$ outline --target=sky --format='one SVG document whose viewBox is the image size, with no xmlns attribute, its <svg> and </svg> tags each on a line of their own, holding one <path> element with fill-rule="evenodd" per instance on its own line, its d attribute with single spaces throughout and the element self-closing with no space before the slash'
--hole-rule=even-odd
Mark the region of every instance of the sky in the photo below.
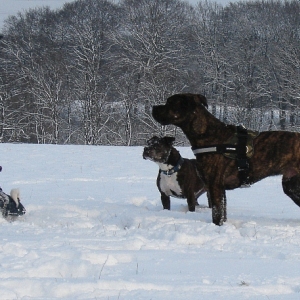
<svg viewBox="0 0 300 300">
<path fill-rule="evenodd" d="M 28 9 L 33 8 L 45 6 L 49 6 L 52 9 L 56 9 L 61 7 L 67 2 L 71 2 L 72 0 L 67 1 L 65 0 L 0 0 L 0 30 L 2 29 L 3 25 L 3 21 L 10 15 L 14 15 L 21 11 L 21 12 Z M 216 2 L 220 3 L 225 5 L 226 4 L 233 1 L 227 0 L 216 0 Z M 186 0 L 188 1 L 192 4 L 196 4 L 199 0 Z"/>
</svg>

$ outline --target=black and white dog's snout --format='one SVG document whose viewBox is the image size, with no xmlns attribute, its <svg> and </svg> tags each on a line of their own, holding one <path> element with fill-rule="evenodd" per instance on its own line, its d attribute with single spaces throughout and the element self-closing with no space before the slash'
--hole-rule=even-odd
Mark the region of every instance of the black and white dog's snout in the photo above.
<svg viewBox="0 0 300 300">
<path fill-rule="evenodd" d="M 150 149 L 146 147 L 145 146 L 143 153 L 143 159 L 145 159 L 149 158 L 150 153 Z"/>
</svg>

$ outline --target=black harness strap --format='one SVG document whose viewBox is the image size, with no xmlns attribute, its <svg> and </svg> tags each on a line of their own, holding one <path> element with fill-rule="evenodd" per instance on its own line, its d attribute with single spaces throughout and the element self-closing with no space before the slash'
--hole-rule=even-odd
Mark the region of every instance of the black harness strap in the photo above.
<svg viewBox="0 0 300 300">
<path fill-rule="evenodd" d="M 208 153 L 217 153 L 219 154 L 232 153 L 236 154 L 236 162 L 238 170 L 240 185 L 240 187 L 250 187 L 249 172 L 249 163 L 247 155 L 247 144 L 248 134 L 247 129 L 242 126 L 236 126 L 236 132 L 238 141 L 236 145 L 234 144 L 229 144 L 213 145 L 208 147 L 198 148 L 192 148 L 194 155 Z"/>
<path fill-rule="evenodd" d="M 247 129 L 241 126 L 237 126 L 237 136 L 238 140 L 237 149 L 237 159 L 236 159 L 238 171 L 241 187 L 248 187 L 250 186 L 249 175 L 249 163 L 247 155 L 247 142 L 248 134 Z"/>
</svg>

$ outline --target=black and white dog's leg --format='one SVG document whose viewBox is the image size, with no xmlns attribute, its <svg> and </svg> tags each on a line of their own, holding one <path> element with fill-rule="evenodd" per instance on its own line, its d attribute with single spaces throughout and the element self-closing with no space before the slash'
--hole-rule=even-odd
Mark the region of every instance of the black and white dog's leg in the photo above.
<svg viewBox="0 0 300 300">
<path fill-rule="evenodd" d="M 188 207 L 190 212 L 194 212 L 195 210 L 196 205 L 199 205 L 193 191 L 189 191 L 189 192 L 187 196 L 187 201 Z"/>
<path fill-rule="evenodd" d="M 165 194 L 162 191 L 161 193 L 161 201 L 163 206 L 163 210 L 164 209 L 170 210 L 171 208 L 170 197 Z"/>
</svg>

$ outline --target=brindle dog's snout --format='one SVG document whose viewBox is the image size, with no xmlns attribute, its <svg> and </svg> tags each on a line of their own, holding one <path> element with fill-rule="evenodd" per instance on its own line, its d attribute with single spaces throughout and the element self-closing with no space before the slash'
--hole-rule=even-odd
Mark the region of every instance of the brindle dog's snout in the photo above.
<svg viewBox="0 0 300 300">
<path fill-rule="evenodd" d="M 157 106 L 153 106 L 152 111 L 152 115 L 154 119 L 158 122 L 163 125 L 167 125 L 167 121 L 166 123 L 164 119 L 163 115 L 164 117 L 165 106 L 163 105 L 159 105 Z"/>
</svg>

